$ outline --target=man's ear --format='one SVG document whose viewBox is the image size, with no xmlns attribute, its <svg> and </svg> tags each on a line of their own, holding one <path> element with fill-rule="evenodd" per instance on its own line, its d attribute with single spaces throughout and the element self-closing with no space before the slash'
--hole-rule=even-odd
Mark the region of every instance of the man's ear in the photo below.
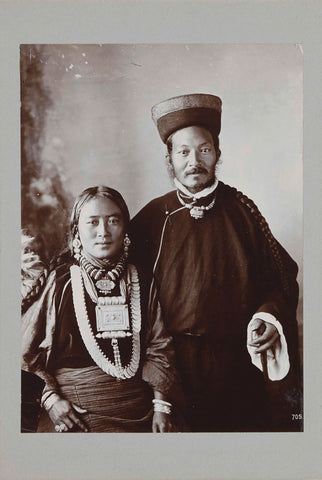
<svg viewBox="0 0 322 480">
<path fill-rule="evenodd" d="M 165 158 L 167 166 L 172 168 L 173 163 L 172 165 L 172 163 L 171 154 L 167 153 L 165 156 Z"/>
<path fill-rule="evenodd" d="M 170 176 L 170 178 L 173 178 L 174 176 L 174 170 L 172 161 L 171 156 L 168 152 L 165 156 L 165 160 L 166 166 L 168 173 Z"/>
<path fill-rule="evenodd" d="M 216 149 L 216 161 L 215 166 L 217 167 L 221 162 L 221 151 L 218 147 L 218 149 Z"/>
</svg>

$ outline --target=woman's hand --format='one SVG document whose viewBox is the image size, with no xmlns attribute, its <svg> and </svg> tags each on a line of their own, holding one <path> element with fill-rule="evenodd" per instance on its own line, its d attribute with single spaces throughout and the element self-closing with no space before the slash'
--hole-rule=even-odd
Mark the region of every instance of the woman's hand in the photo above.
<svg viewBox="0 0 322 480">
<path fill-rule="evenodd" d="M 161 412 L 156 411 L 154 414 L 152 424 L 152 429 L 153 433 L 163 433 L 172 432 L 173 428 L 171 420 L 171 415 Z"/>
<path fill-rule="evenodd" d="M 76 425 L 82 430 L 86 432 L 89 431 L 84 423 L 78 416 L 75 412 L 82 414 L 88 411 L 66 400 L 59 398 L 52 406 L 49 410 L 48 413 L 54 425 L 60 427 L 60 432 L 66 432 L 71 429 Z"/>
</svg>

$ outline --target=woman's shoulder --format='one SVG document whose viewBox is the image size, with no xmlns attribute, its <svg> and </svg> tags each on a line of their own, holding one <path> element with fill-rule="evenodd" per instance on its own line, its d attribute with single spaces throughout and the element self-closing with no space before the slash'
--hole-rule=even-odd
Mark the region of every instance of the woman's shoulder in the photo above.
<svg viewBox="0 0 322 480">
<path fill-rule="evenodd" d="M 54 257 L 52 259 L 50 263 L 50 269 L 53 270 L 59 271 L 61 269 L 67 268 L 75 262 L 75 260 L 71 253 L 69 249 L 64 249 L 64 250 Z"/>
<path fill-rule="evenodd" d="M 71 255 L 70 253 L 66 251 L 55 260 L 55 263 L 52 264 L 52 269 L 55 273 L 56 281 L 56 295 L 64 289 L 65 285 L 69 282 L 70 278 L 70 267 L 76 263 L 75 259 Z"/>
</svg>

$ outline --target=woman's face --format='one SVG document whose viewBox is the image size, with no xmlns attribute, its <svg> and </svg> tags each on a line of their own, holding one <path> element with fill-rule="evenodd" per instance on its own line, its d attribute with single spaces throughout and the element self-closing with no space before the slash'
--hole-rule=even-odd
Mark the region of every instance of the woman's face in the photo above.
<svg viewBox="0 0 322 480">
<path fill-rule="evenodd" d="M 79 217 L 78 230 L 80 239 L 84 251 L 97 258 L 102 259 L 112 259 L 120 255 L 125 234 L 125 226 L 123 217 L 120 208 L 111 199 L 103 197 L 98 197 L 90 199 L 82 208 Z"/>
</svg>

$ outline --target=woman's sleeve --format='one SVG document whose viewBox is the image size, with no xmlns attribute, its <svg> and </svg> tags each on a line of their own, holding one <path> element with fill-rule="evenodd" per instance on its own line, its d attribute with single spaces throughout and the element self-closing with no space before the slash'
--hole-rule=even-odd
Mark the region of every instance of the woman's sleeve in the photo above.
<svg viewBox="0 0 322 480">
<path fill-rule="evenodd" d="M 53 376 L 47 370 L 47 366 L 52 347 L 55 324 L 56 320 L 55 303 L 55 297 L 56 275 L 54 270 L 49 276 L 47 280 L 46 285 L 40 297 L 29 308 L 22 317 L 22 370 L 33 373 L 40 377 L 45 383 L 45 390 L 52 390 L 57 391 L 57 384 Z"/>
<path fill-rule="evenodd" d="M 152 293 L 148 309 L 147 328 L 145 342 L 146 346 L 142 374 L 143 380 L 147 382 L 153 389 L 167 395 L 176 381 L 178 381 L 175 366 L 175 356 L 172 342 L 172 338 L 167 332 L 164 325 L 161 312 L 161 308 L 157 298 L 156 288 L 152 288 Z"/>
</svg>

